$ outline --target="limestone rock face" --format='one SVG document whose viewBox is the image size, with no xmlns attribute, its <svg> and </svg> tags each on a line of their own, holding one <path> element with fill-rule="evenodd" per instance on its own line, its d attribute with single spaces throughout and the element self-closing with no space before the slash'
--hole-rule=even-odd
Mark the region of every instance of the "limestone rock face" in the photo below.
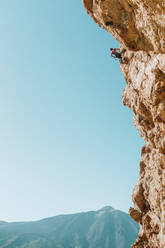
<svg viewBox="0 0 165 248">
<path fill-rule="evenodd" d="M 130 208 L 130 216 L 139 223 L 140 227 L 139 236 L 132 248 L 165 248 L 165 0 L 83 0 L 86 10 L 98 25 L 102 27 L 110 33 L 120 44 L 120 49 L 123 63 L 120 64 L 120 68 L 125 77 L 127 85 L 123 93 L 123 104 L 127 106 L 133 110 L 135 126 L 139 130 L 140 134 L 145 140 L 146 144 L 142 149 L 142 158 L 140 164 L 140 177 L 134 188 L 132 196 L 134 204 L 134 208 Z"/>
</svg>

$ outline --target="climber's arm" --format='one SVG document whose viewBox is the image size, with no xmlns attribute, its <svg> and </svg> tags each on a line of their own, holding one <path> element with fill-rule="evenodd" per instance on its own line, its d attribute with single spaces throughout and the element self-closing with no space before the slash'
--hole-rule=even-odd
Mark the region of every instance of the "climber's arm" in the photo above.
<svg viewBox="0 0 165 248">
<path fill-rule="evenodd" d="M 115 54 L 111 53 L 111 56 L 114 58 L 116 58 Z"/>
</svg>

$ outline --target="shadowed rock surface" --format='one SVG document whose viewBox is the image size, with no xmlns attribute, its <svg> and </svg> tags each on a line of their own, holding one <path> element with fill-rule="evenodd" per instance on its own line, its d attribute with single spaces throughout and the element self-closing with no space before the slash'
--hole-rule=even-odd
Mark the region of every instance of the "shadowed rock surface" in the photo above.
<svg viewBox="0 0 165 248">
<path fill-rule="evenodd" d="M 142 149 L 142 158 L 140 164 L 140 176 L 133 191 L 134 208 L 130 208 L 130 216 L 140 224 L 140 229 L 139 236 L 132 248 L 165 248 L 165 1 L 163 0 L 123 0 L 84 0 L 84 6 L 90 15 L 98 25 L 108 31 L 120 44 L 120 49 L 123 63 L 119 66 L 125 77 L 127 85 L 123 93 L 123 104 L 131 108 L 134 114 L 135 125 L 147 144 Z"/>
<path fill-rule="evenodd" d="M 131 219 L 129 215 L 121 211 L 113 209 L 112 207 L 106 207 L 97 211 L 84 212 L 76 214 L 66 215 L 61 215 L 45 219 L 39 221 L 29 222 L 16 222 L 14 223 L 0 222 L 0 247 L 4 248 L 71 248 L 127 248 L 135 241 L 138 231 L 138 224 Z"/>
</svg>

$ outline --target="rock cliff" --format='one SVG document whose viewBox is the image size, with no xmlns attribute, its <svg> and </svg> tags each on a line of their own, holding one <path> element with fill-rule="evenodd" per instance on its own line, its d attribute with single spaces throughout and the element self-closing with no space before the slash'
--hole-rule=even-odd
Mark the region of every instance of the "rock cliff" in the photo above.
<svg viewBox="0 0 165 248">
<path fill-rule="evenodd" d="M 138 238 L 132 248 L 165 248 L 165 0 L 83 0 L 84 6 L 89 14 L 99 26 L 103 27 L 106 30 L 120 43 L 120 49 L 122 56 L 123 63 L 120 63 L 120 68 L 125 77 L 127 85 L 123 93 L 123 104 L 127 106 L 133 110 L 135 126 L 139 130 L 140 134 L 144 139 L 146 144 L 142 149 L 141 154 L 142 156 L 140 164 L 140 175 L 132 194 L 134 204 L 134 208 L 130 208 L 130 214 L 132 218 L 138 222 L 140 226 L 140 230 Z"/>
</svg>

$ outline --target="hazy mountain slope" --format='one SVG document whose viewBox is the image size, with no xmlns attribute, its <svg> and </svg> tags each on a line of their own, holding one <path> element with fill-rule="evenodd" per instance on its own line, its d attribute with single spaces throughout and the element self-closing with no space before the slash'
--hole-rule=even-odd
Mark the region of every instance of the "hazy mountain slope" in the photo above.
<svg viewBox="0 0 165 248">
<path fill-rule="evenodd" d="M 123 212 L 114 209 L 110 207 L 106 207 L 98 211 L 92 211 L 84 213 L 73 214 L 69 215 L 62 215 L 49 218 L 38 221 L 32 222 L 16 222 L 14 223 L 0 222 L 0 247 L 11 248 L 43 248 L 105 248 L 118 248 L 116 247 L 124 248 L 128 248 L 134 242 L 137 237 L 138 229 L 138 225 L 131 219 L 129 215 Z"/>
</svg>

